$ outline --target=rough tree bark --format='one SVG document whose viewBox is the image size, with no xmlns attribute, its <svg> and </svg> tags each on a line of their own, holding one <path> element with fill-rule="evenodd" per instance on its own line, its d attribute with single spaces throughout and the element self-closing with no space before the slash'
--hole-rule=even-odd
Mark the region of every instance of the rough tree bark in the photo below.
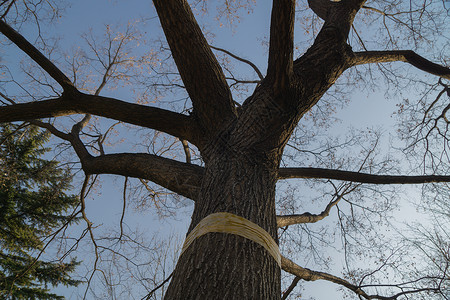
<svg viewBox="0 0 450 300">
<path fill-rule="evenodd" d="M 186 0 L 153 0 L 175 61 L 193 106 L 193 113 L 188 116 L 152 107 L 132 104 L 114 99 L 80 93 L 62 72 L 2 20 L 0 31 L 39 64 L 65 90 L 60 98 L 37 102 L 0 107 L 1 122 L 35 119 L 80 113 L 94 114 L 161 131 L 190 142 L 198 147 L 205 162 L 204 168 L 161 158 L 154 155 L 125 153 L 95 157 L 88 153 L 78 136 L 79 129 L 76 125 L 71 133 L 63 133 L 48 124 L 41 124 L 57 136 L 70 142 L 79 156 L 84 171 L 88 174 L 108 173 L 148 179 L 195 201 L 195 207 L 188 233 L 205 217 L 215 212 L 229 212 L 243 217 L 259 225 L 277 241 L 277 217 L 275 211 L 275 184 L 279 178 L 329 178 L 359 182 L 382 183 L 412 183 L 435 181 L 449 181 L 448 177 L 436 177 L 380 176 L 332 170 L 304 168 L 278 169 L 284 148 L 299 120 L 310 110 L 346 69 L 359 64 L 398 61 L 408 62 L 427 72 L 448 78 L 450 70 L 432 63 L 409 51 L 354 53 L 346 42 L 354 17 L 365 1 L 361 0 L 349 0 L 337 2 L 310 0 L 311 7 L 325 22 L 314 43 L 304 55 L 293 60 L 293 45 L 295 0 L 275 0 L 272 9 L 269 53 L 267 74 L 249 98 L 238 109 L 234 106 L 230 90 L 220 66 L 205 39 Z M 239 236 L 221 233 L 209 233 L 195 240 L 179 259 L 166 295 L 166 299 L 280 299 L 280 269 L 273 257 L 260 245 Z M 284 261 L 284 267 L 305 280 L 335 278 L 322 273 L 301 272 Z M 311 219 L 311 215 L 295 216 L 296 223 Z M 343 285 L 359 291 L 358 287 L 337 281 Z M 278 219 L 279 224 L 291 224 L 289 220 Z"/>
<path fill-rule="evenodd" d="M 214 125 L 210 137 L 200 149 L 206 162 L 200 193 L 196 202 L 189 231 L 203 218 L 214 212 L 230 212 L 243 217 L 261 226 L 277 241 L 277 225 L 275 211 L 275 186 L 279 164 L 284 146 L 298 121 L 335 81 L 349 65 L 351 52 L 344 41 L 350 24 L 340 25 L 346 33 L 326 25 L 314 44 L 304 57 L 293 63 L 293 41 L 294 1 L 273 1 L 270 47 L 267 75 L 251 97 L 245 101 L 238 115 L 233 114 Z M 279 299 L 281 295 L 280 284 L 280 271 L 274 260 L 261 246 L 243 238 L 227 234 L 214 233 L 203 236 L 196 240 L 180 258 L 166 295 L 167 299 L 193 299 L 198 298 L 219 299 Z M 175 21 L 168 18 L 158 1 L 154 1 L 164 28 L 174 26 Z M 345 10 L 346 21 L 353 17 L 362 1 Z M 178 51 L 172 44 L 179 44 L 168 39 L 172 52 Z M 177 65 L 184 63 L 174 55 Z M 189 96 L 195 98 L 194 91 Z"/>
</svg>

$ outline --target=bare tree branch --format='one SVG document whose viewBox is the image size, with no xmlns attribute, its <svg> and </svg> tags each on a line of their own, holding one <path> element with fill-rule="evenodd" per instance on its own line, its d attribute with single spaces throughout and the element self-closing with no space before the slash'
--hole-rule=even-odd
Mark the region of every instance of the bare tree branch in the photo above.
<svg viewBox="0 0 450 300">
<path fill-rule="evenodd" d="M 396 294 L 392 296 L 370 295 L 363 291 L 360 286 L 352 284 L 346 280 L 336 276 L 327 273 L 316 271 L 311 270 L 300 266 L 296 264 L 292 261 L 282 256 L 282 269 L 287 272 L 307 281 L 326 280 L 343 286 L 347 288 L 352 291 L 360 297 L 370 300 L 372 299 L 385 300 L 394 300 L 404 295 L 415 293 L 428 292 L 437 292 L 440 290 L 437 288 L 423 288 L 410 290 L 401 292 Z"/>
<path fill-rule="evenodd" d="M 233 103 L 231 93 L 222 70 L 197 23 L 189 5 L 186 0 L 153 0 L 154 4 L 174 59 L 184 84 L 193 104 L 194 111 L 199 119 L 202 126 L 214 133 L 225 120 L 234 116 L 236 112 Z"/>
<path fill-rule="evenodd" d="M 278 1 L 273 1 L 273 5 L 271 19 L 269 53 L 267 76 L 266 77 L 269 82 L 273 84 L 274 91 L 287 87 L 290 83 L 290 79 L 293 74 L 293 45 L 294 31 L 295 9 L 295 0 L 282 0 Z"/>
<path fill-rule="evenodd" d="M 351 290 L 357 294 L 367 299 L 373 299 L 358 287 L 354 285 L 343 279 L 333 275 L 322 272 L 315 271 L 305 268 L 303 268 L 296 264 L 292 261 L 282 256 L 282 269 L 287 272 L 299 277 L 304 280 L 308 281 L 325 280 L 341 285 Z M 380 299 L 385 299 L 383 298 L 377 298 Z"/>
<path fill-rule="evenodd" d="M 152 290 L 145 296 L 140 300 L 149 299 L 150 299 L 150 298 L 154 293 L 156 291 L 169 281 L 173 275 L 173 271 L 166 279 L 164 279 L 162 283 L 161 283 Z"/>
<path fill-rule="evenodd" d="M 121 153 L 119 154 L 108 154 L 96 157 L 90 156 L 91 157 L 80 158 L 83 169 L 87 174 L 113 174 L 150 180 L 155 183 L 172 191 L 195 201 L 197 197 L 203 175 L 203 168 L 199 166 L 180 162 L 150 154 Z"/>
<path fill-rule="evenodd" d="M 132 153 L 106 154 L 95 157 L 89 153 L 79 137 L 79 124 L 74 125 L 71 134 L 66 134 L 56 129 L 53 125 L 35 120 L 31 123 L 47 129 L 54 135 L 71 143 L 80 160 L 83 170 L 87 175 L 96 174 L 109 174 L 122 175 L 126 177 L 131 177 L 150 180 L 155 183 L 176 193 L 195 201 L 198 195 L 204 171 L 202 167 L 188 163 L 184 163 L 150 154 L 140 153 Z"/>
<path fill-rule="evenodd" d="M 2 15 L 1 17 L 0 15 L 0 19 L 4 19 L 14 4 L 15 2 L 15 0 L 12 0 L 8 5 L 6 9 L 5 9 L 3 14 Z M 4 2 L 0 4 L 3 5 L 8 1 L 3 1 Z"/>
<path fill-rule="evenodd" d="M 124 185 L 123 190 L 123 203 L 122 212 L 119 224 L 120 228 L 120 234 L 118 240 L 121 240 L 123 236 L 124 232 L 123 224 L 127 205 L 127 200 L 126 193 L 128 181 L 128 177 L 125 177 Z"/>
<path fill-rule="evenodd" d="M 434 63 L 430 61 L 419 55 L 413 51 L 409 50 L 393 50 L 391 51 L 373 51 L 355 52 L 355 56 L 353 60 L 353 65 L 357 65 L 373 63 L 394 62 L 399 61 L 408 63 L 425 72 L 450 80 L 450 68 Z"/>
<path fill-rule="evenodd" d="M 331 208 L 338 204 L 344 195 L 342 194 L 332 201 L 326 206 L 325 210 L 318 214 L 312 214 L 308 212 L 301 214 L 289 215 L 285 215 L 277 216 L 277 226 L 282 227 L 295 224 L 310 223 L 314 223 L 319 221 L 325 218 L 329 215 Z"/>
<path fill-rule="evenodd" d="M 191 155 L 189 145 L 187 141 L 185 140 L 180 140 L 183 146 L 183 151 L 184 149 L 186 159 L 186 163 L 190 164 L 191 162 Z"/>
<path fill-rule="evenodd" d="M 293 290 L 296 286 L 300 280 L 301 278 L 297 276 L 293 279 L 293 280 L 289 287 L 286 290 L 283 294 L 281 300 L 286 300 L 289 295 Z"/>
<path fill-rule="evenodd" d="M 257 74 L 261 81 L 262 79 L 263 81 L 264 77 L 261 72 L 255 64 L 248 60 L 240 57 L 234 54 L 227 50 L 217 47 L 210 45 L 211 48 L 215 50 L 220 51 L 234 58 L 235 59 L 250 65 Z"/>
<path fill-rule="evenodd" d="M 112 98 L 84 94 L 77 92 L 76 94 L 64 95 L 60 98 L 28 103 L 18 104 L 0 107 L 0 122 L 8 122 L 37 119 L 75 114 L 82 114 L 86 113 L 104 117 L 121 121 L 128 123 L 158 130 L 180 138 L 188 140 L 194 144 L 196 140 L 192 133 L 198 132 L 196 124 L 191 117 L 163 109 L 130 103 Z"/>
<path fill-rule="evenodd" d="M 51 76 L 54 80 L 60 84 L 64 91 L 74 91 L 75 87 L 69 78 L 62 72 L 46 57 L 37 49 L 30 43 L 19 33 L 12 28 L 2 20 L 0 18 L 0 32 L 1 32 L 18 47 L 23 51 L 34 61 Z"/>
<path fill-rule="evenodd" d="M 400 176 L 390 175 L 379 175 L 331 169 L 315 168 L 280 168 L 279 171 L 278 179 L 305 178 L 323 178 L 347 181 L 374 184 L 418 184 L 434 182 L 450 182 L 450 176 L 442 175 L 432 175 L 412 176 L 398 175 Z"/>
<path fill-rule="evenodd" d="M 86 212 L 86 206 L 85 202 L 87 194 L 86 192 L 91 176 L 87 174 L 84 181 L 81 193 L 80 191 L 81 211 L 82 217 L 86 224 L 86 229 L 89 233 L 90 239 L 94 247 L 95 257 L 93 268 L 91 274 L 88 279 L 84 294 L 83 299 L 85 299 L 91 284 L 94 274 L 98 271 L 102 272 L 98 267 L 100 257 L 98 251 L 98 245 L 94 236 L 92 228 L 93 223 L 88 219 Z"/>
</svg>

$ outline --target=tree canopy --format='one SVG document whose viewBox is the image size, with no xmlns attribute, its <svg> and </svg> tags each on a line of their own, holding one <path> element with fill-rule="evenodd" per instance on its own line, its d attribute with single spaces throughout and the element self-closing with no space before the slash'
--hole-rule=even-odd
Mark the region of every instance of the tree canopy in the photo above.
<svg viewBox="0 0 450 300">
<path fill-rule="evenodd" d="M 79 170 L 80 209 L 75 215 L 85 220 L 81 234 L 70 239 L 60 235 L 59 239 L 69 243 L 67 255 L 87 237 L 94 251 L 94 262 L 84 277 L 87 287 L 84 293 L 101 298 L 92 285 L 96 275 L 101 276 L 107 295 L 133 297 L 179 299 L 276 299 L 300 296 L 304 281 L 326 280 L 343 288 L 343 293 L 359 299 L 449 299 L 448 172 L 449 51 L 448 4 L 444 1 L 274 0 L 271 6 L 251 0 L 214 1 L 157 0 L 133 21 L 118 22 L 132 7 L 116 12 L 110 25 L 85 31 L 80 38 L 52 27 L 71 14 L 61 1 L 5 0 L 0 3 L 0 30 L 6 52 L 2 53 L 0 85 L 0 122 L 27 121 L 50 132 L 60 143 L 54 150 L 75 171 Z M 148 267 L 163 264 L 161 256 L 148 261 L 141 257 L 164 251 L 164 246 L 148 247 L 137 235 L 127 231 L 125 220 L 128 205 L 163 216 L 175 215 L 186 200 L 192 201 L 191 222 L 187 229 L 187 241 L 170 275 L 165 267 L 157 277 Z M 391 113 L 398 122 L 394 128 L 340 128 L 336 117 L 343 108 L 380 89 L 396 106 Z M 116 233 L 101 233 L 88 215 L 87 200 L 101 185 L 102 173 L 126 177 L 120 199 L 123 205 Z M 238 41 L 233 45 L 233 32 L 246 31 L 245 19 L 259 13 L 269 17 L 269 26 L 251 26 L 261 36 Z M 429 216 L 417 218 L 418 223 L 403 224 L 396 210 L 409 200 L 410 206 Z M 265 60 L 263 70 L 255 61 L 257 48 Z M 124 279 L 139 283 L 142 289 L 128 289 Z M 363 111 L 344 116 L 348 124 Z M 399 185 L 412 185 L 421 191 L 402 190 Z M 20 53 L 21 62 L 7 53 Z M 232 34 L 220 44 L 220 35 Z M 94 5 L 83 14 L 94 13 Z M 65 46 L 73 39 L 76 47 Z M 95 12 L 90 22 L 96 23 Z"/>
</svg>

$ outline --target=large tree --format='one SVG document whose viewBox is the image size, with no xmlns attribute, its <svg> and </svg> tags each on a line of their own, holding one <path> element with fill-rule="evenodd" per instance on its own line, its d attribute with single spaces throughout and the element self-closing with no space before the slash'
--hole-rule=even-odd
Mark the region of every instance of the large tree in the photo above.
<svg viewBox="0 0 450 300">
<path fill-rule="evenodd" d="M 129 72 L 137 64 L 141 67 L 153 63 L 145 59 L 135 60 L 124 49 L 128 42 L 137 38 L 128 31 L 114 38 L 108 26 L 106 46 L 99 48 L 92 36 L 86 34 L 86 40 L 96 57 L 84 62 L 72 59 L 70 73 L 64 72 L 50 58 L 52 53 L 41 38 L 42 50 L 25 39 L 12 25 L 21 24 L 29 16 L 38 16 L 40 2 L 32 6 L 26 1 L 4 0 L 1 4 L 0 32 L 39 66 L 42 78 L 31 77 L 56 92 L 56 96 L 34 96 L 35 101 L 25 102 L 2 91 L 5 105 L 0 108 L 0 122 L 9 122 L 30 120 L 71 145 L 77 156 L 86 175 L 113 174 L 141 179 L 145 183 L 149 181 L 196 202 L 188 234 L 207 216 L 221 216 L 214 224 L 239 216 L 223 226 L 229 229 L 204 229 L 212 231 L 195 238 L 191 236 L 178 261 L 165 297 L 171 299 L 279 299 L 281 295 L 281 269 L 296 276 L 292 287 L 300 280 L 327 280 L 339 284 L 365 299 L 393 299 L 413 293 L 433 293 L 445 299 L 445 285 L 448 280 L 447 268 L 440 265 L 435 276 L 412 277 L 397 286 L 398 290 L 392 295 L 368 294 L 371 286 L 363 281 L 374 276 L 382 267 L 366 274 L 343 278 L 301 267 L 277 252 L 278 228 L 292 225 L 318 222 L 326 217 L 350 193 L 362 196 L 361 185 L 415 184 L 449 182 L 450 177 L 446 176 L 447 114 L 449 108 L 445 101 L 450 75 L 448 51 L 442 50 L 439 57 L 424 57 L 406 47 L 417 49 L 439 47 L 438 37 L 448 43 L 445 30 L 446 12 L 443 3 L 391 3 L 383 1 L 346 0 L 337 1 L 311 0 L 307 2 L 314 15 L 313 38 L 304 53 L 294 58 L 294 25 L 296 17 L 296 4 L 294 0 L 274 0 L 271 14 L 267 70 L 264 75 L 252 63 L 225 50 L 210 46 L 187 0 L 153 0 L 154 5 L 175 65 L 182 81 L 160 86 L 185 89 L 190 99 L 183 112 L 101 96 L 103 89 L 108 83 L 139 79 L 140 74 Z M 413 73 L 410 83 L 425 82 L 420 73 L 432 76 L 428 85 L 442 90 L 433 101 L 399 102 L 399 111 L 409 117 L 399 135 L 409 144 L 404 149 L 408 156 L 421 157 L 422 174 L 406 175 L 379 173 L 385 171 L 396 171 L 390 160 L 378 165 L 372 159 L 373 148 L 366 151 L 358 169 L 350 171 L 330 156 L 311 167 L 300 159 L 296 165 L 280 167 L 282 161 L 296 162 L 285 157 L 288 143 L 295 149 L 314 138 L 314 126 L 307 129 L 298 125 L 312 113 L 317 114 L 331 108 L 323 97 L 344 73 L 367 84 L 373 74 L 378 74 L 400 88 L 404 74 L 399 70 L 385 67 L 385 63 L 404 62 L 416 68 L 420 74 Z M 161 132 L 181 140 L 186 152 L 186 163 L 152 153 L 105 153 L 103 147 L 104 135 L 94 132 L 98 126 L 93 116 L 111 119 Z M 321 214 L 301 213 L 277 216 L 276 185 L 278 181 L 293 178 L 319 178 L 331 183 L 335 190 L 330 194 L 331 200 Z M 253 91 L 242 101 L 232 93 L 232 87 L 239 82 L 217 58 L 213 50 L 229 55 L 254 67 L 259 77 Z M 76 71 L 91 64 L 100 66 L 104 73 L 96 88 L 89 87 L 89 82 L 80 80 Z M 385 45 L 369 42 L 355 24 L 356 17 L 370 25 L 379 22 L 383 35 L 366 27 L 365 34 L 381 41 L 381 36 L 386 38 Z M 346 213 L 337 208 L 341 226 L 348 224 L 359 229 L 352 209 L 359 204 L 348 201 L 352 212 Z M 85 113 L 82 120 L 73 124 L 70 130 L 59 129 L 68 123 L 55 124 L 54 118 Z M 231 13 L 247 1 L 226 1 L 224 13 Z M 201 164 L 191 163 L 189 145 L 195 146 Z M 357 66 L 376 65 L 381 72 L 375 73 L 369 67 L 366 74 Z M 349 44 L 351 40 L 357 40 L 362 51 L 355 51 Z M 403 40 L 397 39 L 403 29 L 409 32 Z M 195 5 L 206 5 L 206 1 L 194 1 Z M 339 147 L 337 143 L 328 145 L 328 149 Z M 340 186 L 333 184 L 338 181 L 347 183 Z M 315 34 L 315 28 L 319 23 L 321 29 Z M 167 58 L 161 64 L 171 64 Z M 303 135 L 297 131 L 312 131 Z M 324 112 L 325 123 L 329 114 Z M 41 121 L 50 118 L 51 122 Z"/>
</svg>

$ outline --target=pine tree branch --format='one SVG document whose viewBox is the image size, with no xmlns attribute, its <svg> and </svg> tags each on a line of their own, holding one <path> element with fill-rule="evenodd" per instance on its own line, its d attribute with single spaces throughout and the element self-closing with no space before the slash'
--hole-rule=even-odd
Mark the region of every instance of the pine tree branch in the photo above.
<svg viewBox="0 0 450 300">
<path fill-rule="evenodd" d="M 401 175 L 397 176 L 393 175 L 378 175 L 341 170 L 317 168 L 280 168 L 279 171 L 278 179 L 307 178 L 322 178 L 338 180 L 374 184 L 420 184 L 434 182 L 450 182 L 450 176 L 442 175 L 432 175 L 410 176 Z"/>
<path fill-rule="evenodd" d="M 196 144 L 196 135 L 199 135 L 198 127 L 192 118 L 188 116 L 159 108 L 135 104 L 111 98 L 84 94 L 77 92 L 76 94 L 64 95 L 60 98 L 5 106 L 0 107 L 0 122 L 7 122 L 22 121 L 69 115 L 74 114 L 91 114 L 108 118 L 139 126 L 150 128 L 164 132 L 179 138 L 189 140 L 191 143 Z"/>
<path fill-rule="evenodd" d="M 276 91 L 287 87 L 290 83 L 290 79 L 293 74 L 293 47 L 294 31 L 295 9 L 295 0 L 274 0 L 272 9 L 270 31 L 269 54 L 267 75 L 266 78 L 273 86 Z"/>
<path fill-rule="evenodd" d="M 16 31 L 6 23 L 0 19 L 0 31 L 12 42 L 24 52 L 54 79 L 66 92 L 75 90 L 74 86 L 70 79 L 61 71 L 46 57 L 36 48 L 23 37 L 20 33 Z"/>
<path fill-rule="evenodd" d="M 413 51 L 409 50 L 394 50 L 390 51 L 373 51 L 355 52 L 355 56 L 353 60 L 353 65 L 357 65 L 373 63 L 377 63 L 394 62 L 399 61 L 408 63 L 425 72 L 450 80 L 450 68 L 434 63 L 430 61 L 419 55 Z"/>
<path fill-rule="evenodd" d="M 213 133 L 222 125 L 224 120 L 231 118 L 236 114 L 231 93 L 222 70 L 197 23 L 189 5 L 186 0 L 153 0 L 154 4 L 174 59 L 183 82 L 193 104 L 194 112 L 199 120 L 202 127 Z"/>
</svg>

